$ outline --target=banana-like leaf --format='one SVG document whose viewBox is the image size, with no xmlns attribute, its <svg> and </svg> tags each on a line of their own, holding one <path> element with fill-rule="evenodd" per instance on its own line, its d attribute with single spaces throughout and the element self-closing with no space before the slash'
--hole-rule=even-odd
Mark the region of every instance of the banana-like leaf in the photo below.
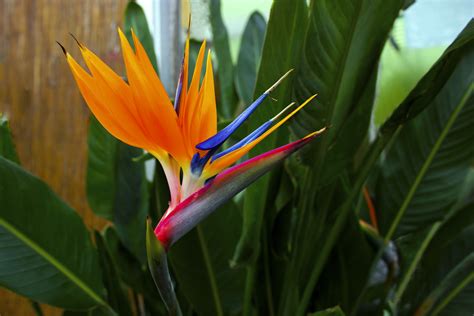
<svg viewBox="0 0 474 316">
<path fill-rule="evenodd" d="M 369 102 L 368 110 L 362 112 L 366 117 L 361 116 L 358 120 L 365 120 L 367 125 L 374 92 L 372 78 L 377 70 L 378 60 L 389 32 L 402 6 L 403 1 L 361 0 L 354 1 L 342 0 L 314 0 L 311 4 L 310 20 L 306 34 L 303 52 L 295 86 L 295 93 L 299 101 L 310 95 L 317 93 L 316 106 L 303 109 L 303 113 L 296 118 L 292 128 L 299 137 L 316 128 L 326 126 L 330 128 L 324 140 L 318 145 L 317 149 L 305 155 L 307 164 L 322 169 L 326 168 L 325 156 L 329 148 L 337 142 L 343 126 L 354 111 Z M 365 134 L 350 137 L 353 143 L 360 144 Z M 372 92 L 370 96 L 364 96 L 366 89 Z M 332 160 L 327 158 L 327 164 L 331 164 Z M 365 98 L 367 102 L 360 102 Z"/>
<path fill-rule="evenodd" d="M 136 293 L 143 295 L 147 311 L 148 311 L 153 315 L 164 315 L 166 312 L 164 305 L 161 299 L 159 299 L 159 294 L 148 269 L 146 263 L 142 263 L 131 253 L 127 249 L 120 240 L 115 229 L 109 225 L 102 234 L 106 244 L 107 250 L 111 257 L 113 264 L 118 272 L 120 279 L 124 282 Z"/>
<path fill-rule="evenodd" d="M 431 81 L 430 90 L 419 99 L 431 100 L 427 109 L 405 125 L 392 145 L 382 165 L 376 188 L 376 201 L 382 230 L 390 236 L 407 234 L 443 218 L 459 198 L 459 193 L 463 187 L 474 156 L 474 95 L 474 73 L 471 68 L 474 61 L 474 22 L 462 33 L 471 32 L 470 41 L 464 46 L 463 57 L 459 59 L 457 64 L 443 64 L 443 71 L 447 67 L 453 67 L 449 77 L 438 77 L 442 83 L 439 91 L 431 89 L 436 84 Z M 405 112 L 408 116 L 418 112 L 419 103 L 415 103 Z M 446 59 L 447 53 L 453 48 L 454 43 L 441 58 L 439 63 Z M 435 65 L 428 75 L 440 68 Z M 406 108 L 404 103 L 401 108 Z"/>
<path fill-rule="evenodd" d="M 459 223 L 448 221 L 438 232 L 451 226 L 448 230 L 458 229 L 458 233 L 454 236 L 450 234 L 447 239 L 439 238 L 435 235 L 424 255 L 422 260 L 400 302 L 400 315 L 412 315 L 417 311 L 421 315 L 467 315 L 473 310 L 474 306 L 472 298 L 474 294 L 474 275 L 472 271 L 474 248 L 472 241 L 474 237 L 474 225 L 462 228 L 464 225 L 458 226 Z"/>
<path fill-rule="evenodd" d="M 237 93 L 242 101 L 247 105 L 252 103 L 257 75 L 257 72 L 260 62 L 266 26 L 266 23 L 264 18 L 259 12 L 255 11 L 251 15 L 247 23 L 242 36 L 242 40 L 239 52 L 235 73 L 235 81 Z"/>
<path fill-rule="evenodd" d="M 328 126 L 328 132 L 317 145 L 303 152 L 304 162 L 311 168 L 302 180 L 301 196 L 298 202 L 299 215 L 292 267 L 288 273 L 285 288 L 294 289 L 297 281 L 306 282 L 303 295 L 299 297 L 284 294 L 281 303 L 281 310 L 288 314 L 294 308 L 298 309 L 296 315 L 301 315 L 305 313 L 318 278 L 335 242 L 343 228 L 349 209 L 354 207 L 350 201 L 343 200 L 344 213 L 338 221 L 326 231 L 330 238 L 321 235 L 325 228 L 329 204 L 334 211 L 340 207 L 331 203 L 331 197 L 337 185 L 336 178 L 349 167 L 359 146 L 366 135 L 373 100 L 374 86 L 379 57 L 390 30 L 402 6 L 403 1 L 363 0 L 313 0 L 310 5 L 309 20 L 304 40 L 304 44 L 297 73 L 294 93 L 299 100 L 312 93 L 319 93 L 314 106 L 305 109 L 293 122 L 292 128 L 296 135 L 303 135 L 309 131 L 320 126 Z M 318 239 L 325 242 L 320 246 L 325 250 L 315 254 L 312 248 Z M 354 192 L 349 199 L 359 195 L 361 188 L 354 188 Z M 331 185 L 318 192 L 325 183 L 329 178 Z M 313 260 L 307 260 L 308 255 L 314 255 Z"/>
<path fill-rule="evenodd" d="M 0 258 L 0 285 L 22 295 L 40 302 L 68 309 L 88 309 L 98 305 L 109 307 L 103 298 L 104 290 L 96 251 L 92 244 L 89 233 L 78 215 L 51 191 L 47 185 L 12 162 L 0 157 Z"/>
<path fill-rule="evenodd" d="M 471 285 L 471 294 L 473 294 L 474 276 L 474 252 L 465 258 L 451 271 L 442 280 L 439 284 L 425 299 L 421 305 L 417 308 L 417 315 L 423 316 L 424 315 L 439 315 L 451 302 L 456 296 L 468 286 Z M 464 310 L 467 313 L 473 310 L 471 309 L 474 304 L 468 304 L 469 307 Z M 460 315 L 464 313 L 457 309 L 456 305 L 456 314 Z M 454 315 L 452 310 L 447 315 Z"/>
<path fill-rule="evenodd" d="M 279 77 L 290 69 L 295 68 L 297 64 L 305 27 L 306 27 L 307 6 L 305 0 L 275 0 L 272 6 L 266 32 L 261 61 L 254 93 L 255 98 L 272 85 Z M 245 192 L 242 234 L 232 260 L 237 265 L 250 263 L 258 253 L 261 228 L 269 190 L 269 176 L 265 176 L 252 187 L 248 188 Z M 293 78 L 291 74 L 272 94 L 277 101 L 270 104 L 262 105 L 254 115 L 255 120 L 248 122 L 248 131 L 252 131 L 259 127 L 261 123 L 267 120 L 278 112 L 291 102 L 291 94 Z M 270 136 L 254 152 L 258 154 L 274 148 L 278 142 L 288 142 L 288 134 L 284 128 Z"/>
<path fill-rule="evenodd" d="M 134 162 L 133 158 L 139 157 L 144 152 L 140 149 L 129 146 L 121 142 L 107 132 L 93 116 L 91 116 L 88 138 L 89 149 L 88 153 L 87 182 L 87 195 L 90 206 L 95 213 L 113 222 L 122 241 L 129 250 L 143 262 L 146 262 L 145 249 L 145 220 L 148 213 L 149 202 L 148 191 L 148 184 L 145 176 L 144 163 Z"/>
<path fill-rule="evenodd" d="M 19 164 L 19 160 L 14 144 L 13 139 L 9 125 L 9 121 L 0 112 L 0 155 L 9 160 Z"/>
<path fill-rule="evenodd" d="M 213 41 L 213 43 L 218 64 L 217 71 L 218 76 L 220 100 L 218 110 L 220 116 L 227 119 L 231 118 L 234 113 L 237 101 L 236 94 L 234 87 L 234 66 L 232 62 L 228 33 L 221 14 L 221 5 L 220 0 L 210 0 L 209 3 L 210 19 Z"/>
<path fill-rule="evenodd" d="M 114 263 L 107 247 L 105 239 L 97 230 L 95 233 L 95 240 L 98 249 L 101 268 L 102 268 L 103 282 L 107 290 L 107 300 L 113 309 L 118 312 L 119 315 L 130 315 L 132 314 L 129 300 L 125 291 L 125 287 L 123 285 L 118 273 L 117 267 Z"/>
</svg>

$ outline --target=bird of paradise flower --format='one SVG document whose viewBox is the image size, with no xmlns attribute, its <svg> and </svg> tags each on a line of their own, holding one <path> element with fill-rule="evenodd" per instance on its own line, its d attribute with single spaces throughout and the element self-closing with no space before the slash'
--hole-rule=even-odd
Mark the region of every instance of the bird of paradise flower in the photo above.
<svg viewBox="0 0 474 316">
<path fill-rule="evenodd" d="M 83 69 L 61 45 L 68 63 L 82 95 L 93 114 L 109 133 L 125 143 L 135 147 L 142 148 L 156 157 L 164 171 L 168 184 L 171 197 L 168 208 L 154 230 L 155 240 L 150 240 L 148 232 L 147 244 L 150 268 L 165 303 L 170 311 L 179 315 L 179 309 L 169 276 L 166 260 L 166 251 L 175 242 L 194 227 L 220 205 L 245 188 L 270 169 L 323 132 L 324 128 L 286 145 L 272 150 L 231 167 L 253 148 L 310 102 L 315 94 L 283 117 L 295 104 L 291 104 L 240 141 L 224 150 L 221 149 L 224 143 L 249 117 L 291 71 L 286 73 L 222 130 L 218 131 L 214 79 L 210 50 L 205 61 L 205 73 L 201 83 L 201 74 L 205 58 L 206 42 L 200 48 L 190 83 L 189 60 L 189 34 L 185 44 L 184 56 L 173 105 L 140 42 L 132 31 L 134 51 L 120 28 L 119 35 L 126 69 L 127 81 L 118 75 L 90 50 L 78 42 L 84 60 L 90 73 Z"/>
</svg>

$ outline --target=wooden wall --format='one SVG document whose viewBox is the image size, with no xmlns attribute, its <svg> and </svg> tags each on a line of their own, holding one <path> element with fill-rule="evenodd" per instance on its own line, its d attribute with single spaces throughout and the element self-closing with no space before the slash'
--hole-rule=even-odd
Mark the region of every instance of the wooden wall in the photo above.
<svg viewBox="0 0 474 316">
<path fill-rule="evenodd" d="M 79 58 L 79 52 L 69 33 L 73 34 L 118 71 L 122 70 L 121 56 L 116 29 L 121 23 L 127 0 L 0 0 L 0 112 L 7 113 L 10 120 L 19 156 L 24 167 L 44 180 L 65 200 L 82 215 L 87 225 L 97 228 L 103 226 L 104 222 L 94 216 L 88 207 L 85 195 L 85 176 L 87 147 L 86 137 L 89 112 L 81 98 L 62 54 L 56 42 L 60 42 L 75 56 Z M 0 315 L 34 315 L 29 301 L 4 289 L 0 289 Z M 61 310 L 44 306 L 45 315 L 61 315 Z"/>
</svg>

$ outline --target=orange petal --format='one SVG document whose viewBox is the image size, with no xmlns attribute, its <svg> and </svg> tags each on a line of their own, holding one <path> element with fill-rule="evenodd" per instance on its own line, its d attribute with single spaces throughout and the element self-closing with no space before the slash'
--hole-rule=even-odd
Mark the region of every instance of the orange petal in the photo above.
<svg viewBox="0 0 474 316">
<path fill-rule="evenodd" d="M 211 54 L 209 50 L 207 58 L 206 71 L 203 83 L 203 98 L 200 110 L 199 118 L 199 122 L 197 122 L 200 126 L 199 140 L 196 144 L 205 140 L 217 133 L 217 116 L 216 107 L 215 92 L 213 71 L 211 59 Z"/>
<path fill-rule="evenodd" d="M 113 115 L 117 117 L 120 122 L 124 122 L 128 130 L 133 131 L 133 134 L 142 139 L 147 143 L 152 143 L 152 140 L 147 137 L 143 128 L 143 121 L 138 114 L 130 88 L 120 76 L 119 76 L 92 52 L 82 45 L 81 50 L 85 61 L 95 80 L 97 86 L 97 90 L 103 94 L 105 100 L 117 100 L 114 104 L 113 108 L 109 108 L 109 110 Z"/>
<path fill-rule="evenodd" d="M 85 100 L 93 114 L 104 127 L 107 131 L 122 141 L 130 145 L 143 148 L 145 144 L 137 135 L 132 124 L 125 117 L 125 120 L 110 109 L 120 102 L 114 98 L 106 98 L 96 83 L 97 80 L 90 75 L 67 53 L 67 61 L 72 71 L 72 73 Z"/>
<path fill-rule="evenodd" d="M 196 133 L 196 126 L 195 114 L 195 110 L 198 105 L 199 99 L 199 87 L 200 85 L 202 66 L 205 52 L 206 42 L 205 40 L 202 44 L 197 57 L 195 65 L 191 83 L 188 90 L 186 101 L 180 108 L 180 124 L 182 128 L 184 134 L 186 138 L 188 150 L 192 156 L 196 151 L 195 144 L 192 140 Z"/>
<path fill-rule="evenodd" d="M 146 64 L 141 62 L 136 56 L 122 31 L 120 29 L 119 32 L 127 74 L 131 89 L 133 98 L 137 105 L 138 115 L 143 119 L 144 129 L 151 139 L 160 147 L 167 151 L 177 160 L 184 165 L 189 159 L 185 149 L 182 134 L 178 124 L 178 119 L 176 113 L 167 96 L 165 97 L 160 90 L 155 84 L 159 80 L 157 76 L 148 76 L 151 71 Z"/>
</svg>

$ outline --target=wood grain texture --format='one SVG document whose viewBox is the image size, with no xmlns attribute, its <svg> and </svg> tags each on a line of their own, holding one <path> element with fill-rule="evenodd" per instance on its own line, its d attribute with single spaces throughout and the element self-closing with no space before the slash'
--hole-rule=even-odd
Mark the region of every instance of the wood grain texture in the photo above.
<svg viewBox="0 0 474 316">
<path fill-rule="evenodd" d="M 54 191 L 79 212 L 89 227 L 102 228 L 106 223 L 92 213 L 87 204 L 85 186 L 85 180 L 87 160 L 87 132 L 89 112 L 78 91 L 63 55 L 56 42 L 60 42 L 80 61 L 79 51 L 69 33 L 73 34 L 101 57 L 114 69 L 122 73 L 123 67 L 116 29 L 120 25 L 127 0 L 0 0 L 0 112 L 6 113 L 10 119 L 14 138 L 22 165 L 28 170 L 48 183 Z M 0 289 L 0 315 L 35 315 L 29 301 L 4 289 Z M 61 310 L 43 305 L 44 315 L 61 315 Z"/>
</svg>

